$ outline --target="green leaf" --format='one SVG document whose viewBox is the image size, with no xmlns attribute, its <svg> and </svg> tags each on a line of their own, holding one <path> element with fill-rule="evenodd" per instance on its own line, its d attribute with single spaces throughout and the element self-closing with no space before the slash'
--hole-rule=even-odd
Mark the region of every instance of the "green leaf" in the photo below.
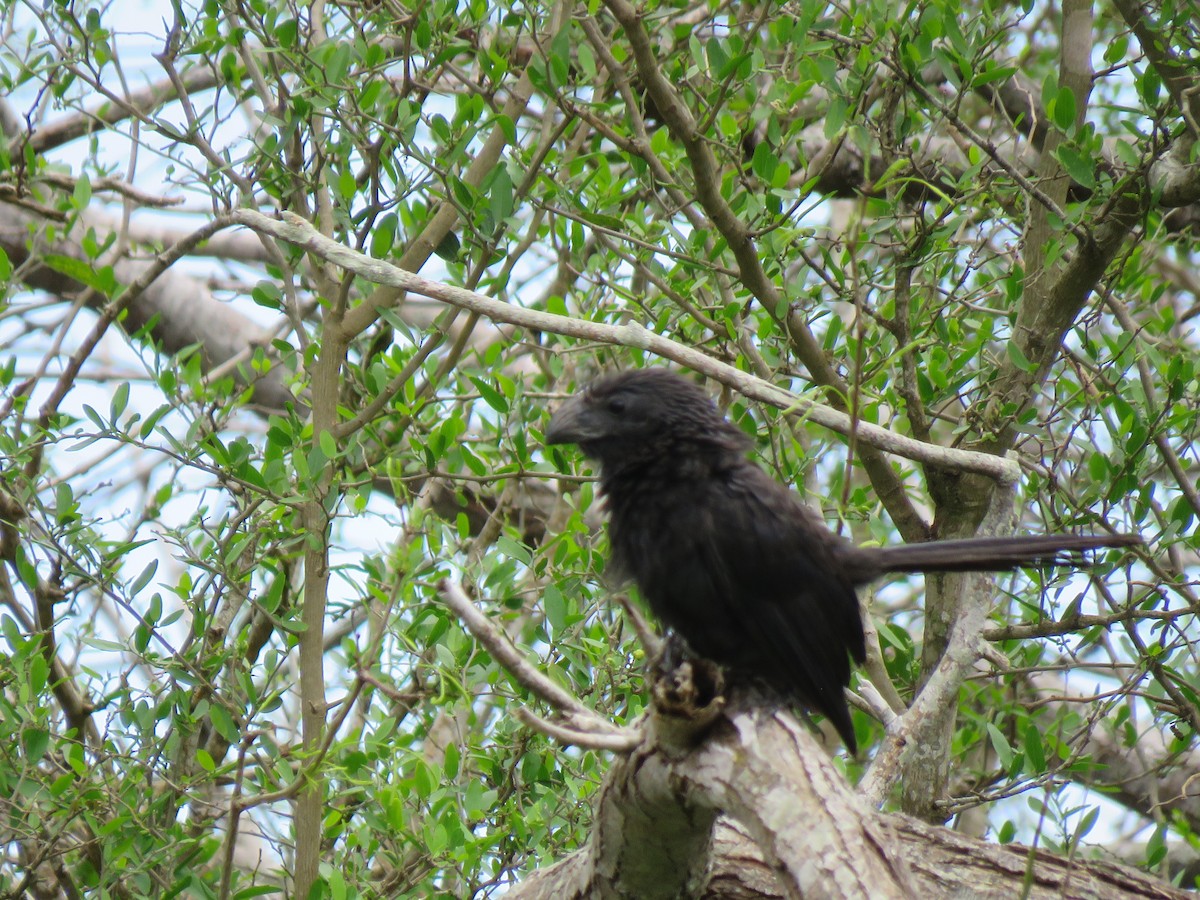
<svg viewBox="0 0 1200 900">
<path fill-rule="evenodd" d="M 134 597 L 143 590 L 154 576 L 158 566 L 158 560 L 155 559 L 148 563 L 129 588 L 130 597 Z"/>
<path fill-rule="evenodd" d="M 345 900 L 348 896 L 347 886 L 343 874 L 339 869 L 331 867 L 327 879 L 327 883 L 330 893 L 331 900 Z"/>
<path fill-rule="evenodd" d="M 261 885 L 248 887 L 237 891 L 232 895 L 235 900 L 252 900 L 252 898 L 278 894 L 278 887 L 270 884 Z"/>
<path fill-rule="evenodd" d="M 47 685 L 49 674 L 49 664 L 43 654 L 39 653 L 32 656 L 29 663 L 29 683 L 31 696 L 37 697 L 44 691 Z"/>
<path fill-rule="evenodd" d="M 507 143 L 514 144 L 518 142 L 518 137 L 515 124 L 510 116 L 501 114 L 497 114 L 493 121 L 503 132 Z"/>
<path fill-rule="evenodd" d="M 1094 160 L 1089 156 L 1085 156 L 1077 150 L 1069 145 L 1064 144 L 1056 149 L 1055 154 L 1067 174 L 1076 182 L 1088 190 L 1094 190 L 1096 186 L 1095 169 Z"/>
<path fill-rule="evenodd" d="M 469 444 L 463 443 L 458 445 L 458 451 L 467 467 L 476 475 L 482 477 L 490 473 L 488 463 L 484 460 L 479 458 L 471 449 Z"/>
<path fill-rule="evenodd" d="M 437 780 L 429 766 L 424 761 L 418 760 L 413 769 L 411 780 L 418 796 L 423 799 L 427 799 L 436 787 Z"/>
<path fill-rule="evenodd" d="M 90 204 L 92 193 L 90 181 L 85 174 L 82 174 L 76 179 L 72 197 L 72 204 L 76 210 L 83 211 Z"/>
<path fill-rule="evenodd" d="M 496 545 L 498 550 L 505 555 L 517 560 L 523 564 L 528 565 L 532 562 L 532 558 L 529 548 L 523 544 L 506 535 L 502 535 L 497 538 Z"/>
<path fill-rule="evenodd" d="M 340 171 L 336 177 L 336 186 L 339 194 L 343 200 L 348 202 L 353 200 L 357 192 L 357 183 L 355 175 L 353 171 L 347 168 Z"/>
<path fill-rule="evenodd" d="M 1092 831 L 1098 819 L 1100 808 L 1093 805 L 1083 817 L 1072 835 L 1072 842 L 1077 845 Z"/>
<path fill-rule="evenodd" d="M 84 638 L 80 641 L 87 646 L 103 651 L 122 653 L 126 652 L 129 648 L 125 645 L 117 642 L 96 638 Z"/>
<path fill-rule="evenodd" d="M 74 742 L 67 744 L 64 754 L 70 766 L 80 778 L 87 778 L 91 775 L 89 763 L 84 756 L 83 746 L 81 742 Z"/>
<path fill-rule="evenodd" d="M 460 242 L 458 236 L 452 231 L 447 233 L 439 242 L 434 249 L 436 255 L 445 260 L 452 262 L 457 259 L 460 249 Z"/>
<path fill-rule="evenodd" d="M 1025 740 L 1025 753 L 1030 773 L 1039 773 L 1045 770 L 1046 762 L 1041 733 L 1036 723 L 1032 720 L 1027 723 L 1024 736 Z"/>
<path fill-rule="evenodd" d="M 118 384 L 110 405 L 110 418 L 115 424 L 124 411 L 128 402 L 130 387 L 128 382 L 123 381 Z"/>
<path fill-rule="evenodd" d="M 57 521 L 61 524 L 68 524 L 78 518 L 77 510 L 78 506 L 69 482 L 63 481 L 58 484 L 55 491 L 55 513 Z"/>
<path fill-rule="evenodd" d="M 553 84 L 557 87 L 566 87 L 570 80 L 571 56 L 571 30 L 569 24 L 561 28 L 551 40 L 549 57 L 550 69 Z"/>
<path fill-rule="evenodd" d="M 1018 71 L 1015 67 L 1002 65 L 998 65 L 991 61 L 987 61 L 982 69 L 975 74 L 971 82 L 971 88 L 978 88 L 997 81 L 1006 81 Z"/>
<path fill-rule="evenodd" d="M 508 401 L 504 394 L 482 379 L 475 376 L 468 376 L 479 391 L 481 396 L 490 407 L 497 412 L 507 414 L 509 410 Z"/>
<path fill-rule="evenodd" d="M 565 598 L 560 590 L 554 584 L 548 584 L 543 592 L 543 603 L 547 620 L 550 624 L 553 633 L 558 636 L 565 630 L 567 622 L 567 606 Z"/>
<path fill-rule="evenodd" d="M 334 48 L 332 53 L 328 54 L 324 70 L 325 77 L 330 84 L 338 84 L 344 80 L 349 69 L 351 59 L 352 47 L 348 42 L 338 42 Z"/>
<path fill-rule="evenodd" d="M 1155 67 L 1149 66 L 1141 76 L 1135 80 L 1139 93 L 1147 106 L 1156 107 L 1160 98 L 1162 82 Z"/>
<path fill-rule="evenodd" d="M 768 182 L 772 180 L 778 163 L 778 159 L 767 141 L 759 141 L 754 150 L 751 165 L 753 172 L 761 179 Z"/>
<path fill-rule="evenodd" d="M 241 738 L 240 731 L 230 714 L 222 707 L 215 703 L 209 708 L 209 717 L 217 731 L 225 740 L 232 744 L 236 744 Z"/>
<path fill-rule="evenodd" d="M 388 257 L 393 249 L 398 228 L 398 217 L 393 213 L 388 213 L 380 218 L 375 224 L 371 237 L 369 253 L 372 257 L 380 259 Z"/>
<path fill-rule="evenodd" d="M 1128 48 L 1128 42 L 1129 38 L 1128 33 L 1124 33 L 1118 35 L 1105 45 L 1103 57 L 1106 63 L 1112 65 L 1125 58 Z"/>
<path fill-rule="evenodd" d="M 1146 858 L 1145 867 L 1151 869 L 1155 867 L 1165 858 L 1167 851 L 1165 840 L 1166 825 L 1160 825 L 1153 832 L 1147 842 L 1146 849 Z"/>
<path fill-rule="evenodd" d="M 39 761 L 45 754 L 50 742 L 50 734 L 47 728 L 29 726 L 22 729 L 21 736 L 21 742 L 26 758 L 31 761 Z"/>
<path fill-rule="evenodd" d="M 173 407 L 167 404 L 163 404 L 151 412 L 139 427 L 138 432 L 139 437 L 144 440 L 152 434 L 157 426 L 164 416 L 173 411 Z"/>
<path fill-rule="evenodd" d="M 491 183 L 489 192 L 490 210 L 496 228 L 513 213 L 513 183 L 505 167 L 499 167 Z"/>
<path fill-rule="evenodd" d="M 945 390 L 949 384 L 947 370 L 950 365 L 950 356 L 942 345 L 936 345 L 931 349 L 927 359 L 926 373 L 931 383 L 939 390 Z"/>
<path fill-rule="evenodd" d="M 1001 768 L 1006 771 L 1010 770 L 1014 757 L 1013 751 L 1007 739 L 994 724 L 988 722 L 986 728 L 993 747 L 1000 761 Z"/>
<path fill-rule="evenodd" d="M 847 104 L 841 99 L 835 97 L 830 103 L 826 111 L 824 122 L 824 133 L 826 138 L 831 139 L 837 136 L 845 123 L 848 112 Z"/>
<path fill-rule="evenodd" d="M 1068 87 L 1059 87 L 1048 109 L 1052 116 L 1057 127 L 1064 132 L 1070 132 L 1075 126 L 1077 107 L 1073 91 Z"/>
<path fill-rule="evenodd" d="M 1087 467 L 1090 478 L 1096 483 L 1104 483 L 1108 481 L 1111 467 L 1107 458 L 1102 451 L 1096 450 L 1089 454 L 1087 460 Z"/>
<path fill-rule="evenodd" d="M 319 433 L 319 445 L 322 452 L 327 460 L 333 460 L 338 458 L 339 452 L 336 440 L 330 431 L 324 430 Z"/>
<path fill-rule="evenodd" d="M 282 291 L 278 284 L 268 281 L 259 281 L 251 290 L 251 298 L 255 304 L 269 309 L 278 310 L 282 308 Z"/>
<path fill-rule="evenodd" d="M 704 47 L 711 72 L 715 78 L 720 78 L 720 73 L 727 64 L 728 58 L 723 46 L 723 42 L 715 36 L 710 36 L 704 42 Z"/>
<path fill-rule="evenodd" d="M 49 253 L 42 257 L 42 261 L 53 270 L 85 285 L 106 294 L 111 293 L 115 286 L 115 282 L 112 277 L 111 267 L 96 268 L 90 263 L 60 254 Z"/>
</svg>

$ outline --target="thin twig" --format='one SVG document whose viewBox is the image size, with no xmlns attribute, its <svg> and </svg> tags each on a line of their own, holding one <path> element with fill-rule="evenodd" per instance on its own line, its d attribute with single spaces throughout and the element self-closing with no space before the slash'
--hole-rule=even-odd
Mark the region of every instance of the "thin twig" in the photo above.
<svg viewBox="0 0 1200 900">
<path fill-rule="evenodd" d="M 515 716 L 526 726 L 545 735 L 562 744 L 578 746 L 586 749 L 603 750 L 624 753 L 631 751 L 642 743 L 643 737 L 637 732 L 629 728 L 618 734 L 611 733 L 597 734 L 592 732 L 578 730 L 546 720 L 524 707 L 516 707 Z"/>
<path fill-rule="evenodd" d="M 460 585 L 448 579 L 443 579 L 438 586 L 439 596 L 496 661 L 523 687 L 573 721 L 570 730 L 578 729 L 580 733 L 627 735 L 629 731 L 614 725 L 599 715 L 529 662 L 495 623 L 472 603 Z"/>
<path fill-rule="evenodd" d="M 655 659 L 660 655 L 663 642 L 641 611 L 625 594 L 620 594 L 615 598 L 632 625 L 649 659 Z"/>
</svg>

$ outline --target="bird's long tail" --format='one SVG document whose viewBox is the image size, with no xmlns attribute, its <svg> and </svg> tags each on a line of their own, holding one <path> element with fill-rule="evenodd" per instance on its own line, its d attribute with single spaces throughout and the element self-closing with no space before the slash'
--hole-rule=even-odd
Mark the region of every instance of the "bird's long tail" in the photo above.
<svg viewBox="0 0 1200 900">
<path fill-rule="evenodd" d="M 1140 536 L 1129 534 L 1090 536 L 1054 535 L 977 538 L 916 543 L 880 548 L 876 559 L 882 572 L 924 572 L 1005 571 L 1023 566 L 1062 565 L 1080 566 L 1086 562 L 1085 551 L 1129 546 L 1142 543 Z"/>
</svg>

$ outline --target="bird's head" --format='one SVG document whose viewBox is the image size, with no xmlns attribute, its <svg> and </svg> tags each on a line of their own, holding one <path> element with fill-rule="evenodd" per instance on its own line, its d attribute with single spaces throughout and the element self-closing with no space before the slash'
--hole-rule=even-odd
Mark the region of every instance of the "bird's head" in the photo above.
<svg viewBox="0 0 1200 900">
<path fill-rule="evenodd" d="M 576 443 L 587 456 L 597 459 L 604 465 L 660 456 L 687 448 L 693 453 L 699 450 L 743 455 L 751 442 L 738 428 L 727 421 L 704 390 L 683 376 L 660 367 L 621 371 L 601 377 L 565 403 L 554 413 L 545 434 L 547 445 Z"/>
</svg>

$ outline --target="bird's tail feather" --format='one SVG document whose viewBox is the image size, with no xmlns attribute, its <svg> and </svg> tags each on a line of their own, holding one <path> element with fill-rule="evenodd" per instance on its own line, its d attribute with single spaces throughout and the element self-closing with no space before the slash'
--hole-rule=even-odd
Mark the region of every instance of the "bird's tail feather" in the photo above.
<svg viewBox="0 0 1200 900">
<path fill-rule="evenodd" d="M 1091 536 L 1053 535 L 975 538 L 917 543 L 879 548 L 877 559 L 883 572 L 924 572 L 1005 571 L 1028 565 L 1067 565 L 1078 566 L 1086 562 L 1085 551 L 1128 546 L 1142 543 L 1140 536 L 1128 534 Z"/>
</svg>

